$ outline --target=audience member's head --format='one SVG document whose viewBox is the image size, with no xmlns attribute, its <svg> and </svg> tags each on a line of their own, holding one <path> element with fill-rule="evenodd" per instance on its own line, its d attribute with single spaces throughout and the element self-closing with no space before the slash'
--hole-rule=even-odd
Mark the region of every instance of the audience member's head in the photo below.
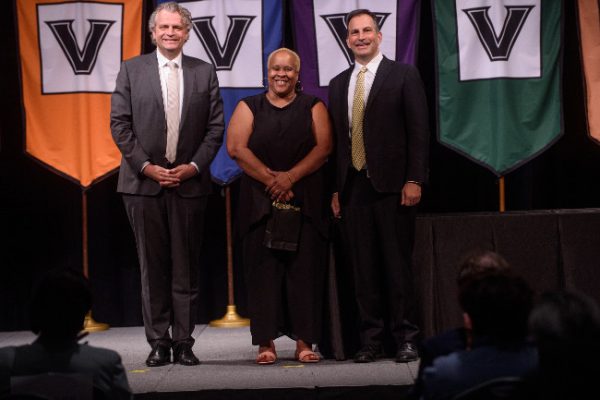
<svg viewBox="0 0 600 400">
<path fill-rule="evenodd" d="M 517 345 L 523 343 L 527 335 L 527 324 L 533 301 L 533 293 L 526 281 L 520 277 L 507 272 L 508 273 L 493 273 L 487 274 L 477 279 L 472 279 L 460 286 L 459 301 L 464 313 L 465 326 L 472 331 L 473 337 L 478 338 L 485 338 L 495 345 L 504 346 Z"/>
<path fill-rule="evenodd" d="M 473 280 L 483 276 L 489 273 L 501 273 L 511 271 L 508 262 L 499 254 L 491 250 L 475 249 L 466 254 L 459 265 L 459 272 L 457 278 L 457 283 L 459 287 Z"/>
<path fill-rule="evenodd" d="M 554 348 L 554 344 L 567 342 L 574 347 L 588 344 L 597 338 L 600 327 L 600 311 L 596 302 L 584 294 L 572 291 L 545 292 L 531 314 L 530 323 L 531 332 L 540 346 Z"/>
<path fill-rule="evenodd" d="M 82 274 L 69 269 L 51 270 L 43 277 L 34 291 L 30 310 L 31 330 L 42 338 L 46 344 L 60 345 L 75 340 L 78 334 L 83 328 L 85 316 L 91 307 L 91 295 L 87 281 Z"/>
<path fill-rule="evenodd" d="M 548 398 L 578 398 L 585 395 L 585 391 L 595 387 L 595 380 L 600 369 L 597 365 L 600 354 L 600 308 L 595 301 L 584 294 L 572 291 L 557 291 L 543 294 L 531 314 L 529 322 L 530 331 L 538 348 L 541 378 L 543 379 Z"/>
</svg>

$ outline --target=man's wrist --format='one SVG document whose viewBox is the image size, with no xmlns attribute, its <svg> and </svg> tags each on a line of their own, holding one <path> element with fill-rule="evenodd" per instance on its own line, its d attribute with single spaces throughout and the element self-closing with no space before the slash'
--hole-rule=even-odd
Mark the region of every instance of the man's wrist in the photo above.
<svg viewBox="0 0 600 400">
<path fill-rule="evenodd" d="M 422 183 L 418 181 L 410 180 L 408 180 L 407 183 L 411 183 L 415 184 L 419 186 L 422 186 Z"/>
<path fill-rule="evenodd" d="M 150 161 L 145 161 L 142 166 L 140 170 L 140 174 L 141 172 L 143 175 L 144 170 L 147 166 L 151 164 Z"/>
</svg>

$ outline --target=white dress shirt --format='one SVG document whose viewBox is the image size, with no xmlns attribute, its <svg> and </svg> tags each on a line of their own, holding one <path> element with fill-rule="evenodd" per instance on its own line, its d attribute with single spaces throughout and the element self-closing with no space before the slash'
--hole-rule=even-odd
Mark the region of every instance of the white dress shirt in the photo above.
<svg viewBox="0 0 600 400">
<path fill-rule="evenodd" d="M 364 79 L 364 91 L 365 107 L 369 96 L 372 85 L 374 81 L 377 70 L 383 58 L 382 52 L 379 52 L 369 63 L 364 66 L 367 68 Z M 348 91 L 348 110 L 349 132 L 349 136 L 351 136 L 352 118 L 352 114 L 354 95 L 358 73 L 363 66 L 359 62 L 355 62 L 354 68 L 351 74 Z"/>
<path fill-rule="evenodd" d="M 177 69 L 179 81 L 179 107 L 180 121 L 181 118 L 184 89 L 183 71 L 182 64 L 182 53 L 178 53 L 180 54 L 172 60 L 170 60 L 165 57 L 157 50 L 156 52 L 157 56 L 157 60 L 159 68 L 159 72 L 165 116 L 167 112 L 167 85 L 168 77 L 171 71 L 167 64 L 171 61 L 175 62 L 178 67 Z M 150 164 L 150 161 L 146 161 L 142 166 L 141 171 L 143 173 L 145 167 Z M 199 173 L 199 169 L 194 161 L 189 163 L 194 166 Z"/>
<path fill-rule="evenodd" d="M 180 52 L 178 56 L 172 60 L 169 60 L 160 53 L 160 51 L 156 51 L 158 62 L 164 108 L 166 116 L 167 108 L 167 83 L 170 70 L 167 64 L 172 61 L 178 66 L 177 70 L 179 77 L 179 106 L 180 120 L 181 118 L 182 107 L 184 88 L 183 76 L 182 61 L 182 53 Z"/>
</svg>

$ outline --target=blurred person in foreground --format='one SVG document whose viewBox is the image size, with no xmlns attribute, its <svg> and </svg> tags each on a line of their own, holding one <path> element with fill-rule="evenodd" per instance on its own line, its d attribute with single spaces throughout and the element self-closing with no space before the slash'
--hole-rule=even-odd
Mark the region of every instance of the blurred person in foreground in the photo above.
<svg viewBox="0 0 600 400">
<path fill-rule="evenodd" d="M 36 340 L 31 344 L 0 349 L 0 369 L 4 378 L 52 373 L 76 373 L 91 376 L 95 390 L 103 394 L 105 399 L 133 399 L 120 355 L 116 351 L 78 343 L 80 339 L 87 335 L 83 331 L 85 317 L 92 304 L 91 294 L 86 280 L 81 274 L 70 270 L 53 270 L 43 277 L 34 292 L 30 306 L 31 330 L 38 335 Z"/>
<path fill-rule="evenodd" d="M 264 93 L 246 98 L 239 102 L 230 121 L 227 134 L 227 148 L 230 155 L 244 171 L 240 189 L 239 233 L 243 239 L 244 264 L 251 322 L 252 343 L 259 346 L 256 362 L 260 364 L 273 364 L 277 358 L 274 339 L 284 334 L 296 340 L 295 358 L 301 362 L 318 362 L 320 357 L 312 348 L 320 340 L 322 319 L 321 308 L 327 257 L 327 239 L 328 229 L 323 166 L 332 147 L 331 127 L 325 105 L 318 98 L 301 92 L 299 85 L 300 57 L 288 48 L 279 48 L 268 56 L 268 90 Z"/>
<path fill-rule="evenodd" d="M 456 351 L 444 356 L 437 357 L 430 366 L 426 367 L 423 372 L 423 398 L 427 400 L 451 399 L 457 395 L 480 384 L 496 378 L 525 378 L 537 369 L 538 360 L 535 348 L 528 340 L 527 322 L 533 303 L 532 291 L 524 279 L 513 274 L 505 273 L 488 273 L 485 277 L 468 281 L 460 289 L 459 300 L 462 308 L 465 329 L 471 332 L 471 342 L 468 349 Z"/>
<path fill-rule="evenodd" d="M 533 310 L 529 322 L 530 332 L 539 352 L 539 369 L 527 386 L 527 398 L 539 400 L 580 399 L 596 398 L 598 391 L 596 380 L 600 374 L 600 307 L 593 299 L 576 290 L 547 292 L 543 294 Z"/>
<path fill-rule="evenodd" d="M 463 325 L 463 326 L 448 330 L 434 336 L 428 338 L 419 343 L 419 349 L 420 359 L 418 375 L 414 385 L 411 390 L 411 398 L 417 399 L 421 396 L 422 388 L 423 371 L 426 367 L 430 366 L 437 357 L 446 355 L 456 351 L 471 349 L 472 341 L 472 332 Z M 456 279 L 457 288 L 465 287 L 466 284 L 474 280 L 483 278 L 489 274 L 500 274 L 512 271 L 506 259 L 494 251 L 481 249 L 474 249 L 467 253 L 459 264 L 459 270 Z"/>
</svg>

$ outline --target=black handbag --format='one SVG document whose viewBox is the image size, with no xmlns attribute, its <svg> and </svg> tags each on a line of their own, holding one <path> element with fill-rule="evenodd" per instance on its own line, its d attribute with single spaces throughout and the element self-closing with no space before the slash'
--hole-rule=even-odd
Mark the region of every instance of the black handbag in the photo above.
<svg viewBox="0 0 600 400">
<path fill-rule="evenodd" d="M 297 251 L 302 221 L 300 207 L 285 203 L 274 201 L 271 208 L 271 214 L 267 222 L 263 243 L 267 248 L 294 252 Z"/>
</svg>

